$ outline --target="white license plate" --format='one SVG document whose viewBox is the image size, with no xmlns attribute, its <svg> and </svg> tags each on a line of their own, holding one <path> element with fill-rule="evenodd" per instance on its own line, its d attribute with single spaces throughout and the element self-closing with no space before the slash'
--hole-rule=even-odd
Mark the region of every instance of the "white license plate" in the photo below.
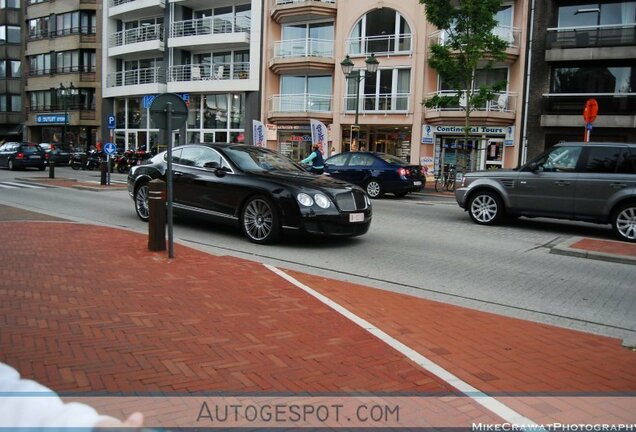
<svg viewBox="0 0 636 432">
<path fill-rule="evenodd" d="M 363 222 L 364 220 L 364 213 L 353 213 L 349 215 L 349 221 L 352 222 Z"/>
<path fill-rule="evenodd" d="M 42 158 L 38 155 L 34 155 L 29 157 L 32 159 L 38 159 Z"/>
<path fill-rule="evenodd" d="M 418 186 L 422 185 L 422 182 L 420 181 L 414 181 L 413 184 L 414 186 Z"/>
</svg>

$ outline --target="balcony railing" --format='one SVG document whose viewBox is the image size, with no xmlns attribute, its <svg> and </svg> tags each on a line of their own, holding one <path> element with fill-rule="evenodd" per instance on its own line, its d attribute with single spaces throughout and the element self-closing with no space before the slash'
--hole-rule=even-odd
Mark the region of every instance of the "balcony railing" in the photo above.
<svg viewBox="0 0 636 432">
<path fill-rule="evenodd" d="M 90 37 L 94 38 L 96 34 L 96 30 L 94 27 L 84 26 L 79 27 L 65 28 L 59 29 L 55 31 L 38 31 L 30 32 L 27 36 L 27 41 L 33 41 L 73 35 L 78 35 L 78 34 L 82 37 Z"/>
<path fill-rule="evenodd" d="M 177 65 L 169 67 L 169 80 L 173 82 L 213 80 L 248 79 L 250 66 L 249 62 L 228 63 L 209 65 L 211 64 L 201 64 Z"/>
<path fill-rule="evenodd" d="M 290 113 L 323 112 L 332 112 L 332 95 L 310 94 L 282 94 L 272 96 L 269 100 L 269 110 L 273 113 L 279 113 L 281 112 Z"/>
<path fill-rule="evenodd" d="M 335 4 L 337 0 L 275 0 L 275 4 L 278 5 L 296 4 L 299 3 L 313 3 L 311 2 L 322 3 Z"/>
<path fill-rule="evenodd" d="M 275 42 L 274 49 L 273 58 L 313 57 L 319 57 L 334 58 L 334 40 L 314 39 L 294 39 L 292 40 L 286 40 Z"/>
<path fill-rule="evenodd" d="M 374 94 L 360 95 L 360 102 L 358 108 L 360 112 L 383 112 L 404 112 L 409 110 L 410 105 L 409 101 L 410 97 L 410 93 L 391 93 L 389 94 Z M 356 107 L 356 95 L 348 95 L 344 97 L 345 110 L 349 112 L 355 111 Z"/>
<path fill-rule="evenodd" d="M 581 48 L 636 45 L 636 24 L 629 24 L 623 25 L 620 24 L 616 25 L 589 26 L 573 27 L 549 28 L 547 31 L 547 38 L 546 45 L 548 49 L 557 48 Z"/>
<path fill-rule="evenodd" d="M 155 67 L 153 68 L 148 68 L 124 71 L 114 73 L 107 76 L 107 88 L 115 87 L 136 85 L 158 83 L 165 83 L 165 78 L 162 67 Z"/>
<path fill-rule="evenodd" d="M 485 102 L 472 108 L 473 111 L 494 112 L 515 112 L 517 93 L 505 92 L 501 92 L 499 93 L 494 93 L 492 99 Z M 425 108 L 428 111 L 442 111 L 446 112 L 453 111 L 464 111 L 464 108 L 458 102 L 442 107 Z M 458 92 L 453 90 L 449 90 L 447 91 L 441 91 L 427 94 L 427 100 L 435 96 L 456 96 Z"/>
<path fill-rule="evenodd" d="M 154 41 L 156 40 L 163 41 L 163 25 L 159 24 L 148 25 L 122 31 L 112 34 L 109 39 L 109 47 L 117 47 L 136 43 Z"/>
<path fill-rule="evenodd" d="M 492 33 L 508 43 L 508 48 L 520 48 L 520 29 L 509 26 L 498 26 L 493 29 Z M 439 30 L 429 34 L 429 42 L 432 44 L 444 45 L 448 41 L 449 37 L 447 31 L 443 30 Z"/>
<path fill-rule="evenodd" d="M 111 8 L 119 6 L 136 1 L 137 0 L 109 0 L 109 8 Z M 165 0 L 160 0 L 160 3 L 164 4 L 165 2 Z"/>
<path fill-rule="evenodd" d="M 250 19 L 246 17 L 224 18 L 205 17 L 205 18 L 174 22 L 171 27 L 170 37 L 177 37 L 194 36 L 218 34 L 249 32 L 251 28 L 251 23 Z"/>
<path fill-rule="evenodd" d="M 401 34 L 403 35 L 375 36 L 360 38 L 351 38 L 347 39 L 346 44 L 347 53 L 351 55 L 366 55 L 373 53 L 377 55 L 400 54 L 409 54 L 412 50 L 412 34 Z"/>
<path fill-rule="evenodd" d="M 587 100 L 591 98 L 596 99 L 599 107 L 598 112 L 602 115 L 609 115 L 613 116 L 620 115 L 628 115 L 632 116 L 636 114 L 636 93 L 627 93 L 609 94 L 605 93 L 575 94 L 543 94 L 542 114 L 565 115 L 581 115 L 583 109 Z"/>
</svg>

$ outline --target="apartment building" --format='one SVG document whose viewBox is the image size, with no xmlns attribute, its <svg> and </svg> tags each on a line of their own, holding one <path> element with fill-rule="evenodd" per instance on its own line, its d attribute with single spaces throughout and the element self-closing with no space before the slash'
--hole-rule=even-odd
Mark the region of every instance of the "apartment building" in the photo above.
<svg viewBox="0 0 636 432">
<path fill-rule="evenodd" d="M 26 139 L 32 142 L 63 143 L 68 146 L 85 150 L 96 144 L 99 138 L 100 108 L 96 102 L 101 98 L 100 67 L 101 39 L 96 27 L 101 15 L 101 3 L 94 0 L 26 0 L 25 86 L 26 122 Z"/>
<path fill-rule="evenodd" d="M 530 88 L 528 101 L 527 148 L 527 159 L 561 141 L 583 141 L 586 124 L 582 115 L 586 100 L 593 98 L 598 102 L 598 115 L 592 126 L 590 137 L 592 141 L 636 142 L 636 1 L 600 1 L 536 1 L 534 12 Z"/>
<path fill-rule="evenodd" d="M 508 79 L 508 88 L 493 101 L 477 109 L 473 116 L 472 140 L 466 148 L 459 148 L 459 138 L 463 138 L 463 108 L 425 109 L 421 103 L 433 94 L 457 91 L 445 86 L 426 62 L 431 43 L 443 41 L 443 34 L 426 22 L 423 6 L 416 0 L 267 0 L 265 13 L 263 78 L 262 121 L 267 124 L 267 146 L 298 160 L 310 151 L 310 119 L 317 119 L 328 125 L 330 145 L 338 151 L 363 148 L 390 153 L 415 163 L 423 163 L 432 168 L 442 162 L 454 164 L 460 158 L 469 162 L 471 155 L 476 159 L 476 168 L 515 166 L 518 160 L 525 53 L 525 23 L 527 19 L 527 2 L 523 0 L 507 2 L 497 17 L 499 25 L 495 31 L 510 42 L 505 61 L 478 75 L 477 83 Z M 352 74 L 345 75 L 340 65 L 348 57 L 354 64 Z M 367 74 L 367 61 L 372 54 L 378 62 L 377 71 Z M 359 133 L 353 127 L 357 123 L 360 127 Z"/>
<path fill-rule="evenodd" d="M 22 38 L 23 34 L 21 26 L 23 21 L 21 0 L 0 0 L 0 140 L 22 140 L 22 127 L 24 120 L 22 98 L 23 87 L 22 82 Z"/>
<path fill-rule="evenodd" d="M 179 94 L 189 107 L 186 124 L 173 135 L 173 143 L 212 142 L 243 142 L 251 139 L 251 124 L 247 127 L 247 118 L 257 118 L 259 106 L 259 67 L 261 60 L 261 0 L 107 0 L 103 23 L 104 41 L 103 116 L 115 116 L 115 129 L 102 132 L 121 149 L 150 149 L 165 145 L 165 140 L 149 115 L 149 109 L 156 95 L 167 92 Z"/>
</svg>

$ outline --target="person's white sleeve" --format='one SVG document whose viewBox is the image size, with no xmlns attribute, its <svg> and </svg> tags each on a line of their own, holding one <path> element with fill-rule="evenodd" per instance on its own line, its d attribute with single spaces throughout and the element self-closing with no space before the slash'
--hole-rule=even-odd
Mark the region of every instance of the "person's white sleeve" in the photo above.
<svg viewBox="0 0 636 432">
<path fill-rule="evenodd" d="M 41 427 L 58 428 L 93 428 L 98 422 L 112 418 L 107 416 L 101 416 L 90 406 L 79 403 L 64 403 L 55 392 L 33 381 L 22 379 L 17 371 L 5 364 L 0 363 L 0 428 L 37 428 Z"/>
</svg>

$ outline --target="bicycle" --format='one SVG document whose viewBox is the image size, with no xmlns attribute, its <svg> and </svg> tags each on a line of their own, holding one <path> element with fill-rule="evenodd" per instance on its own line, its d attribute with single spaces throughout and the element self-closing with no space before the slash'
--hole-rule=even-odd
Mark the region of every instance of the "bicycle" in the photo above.
<svg viewBox="0 0 636 432">
<path fill-rule="evenodd" d="M 455 190 L 456 178 L 456 170 L 455 166 L 445 166 L 446 169 L 444 173 L 443 177 L 438 175 L 435 178 L 435 191 L 439 192 L 444 190 L 453 192 Z"/>
</svg>

